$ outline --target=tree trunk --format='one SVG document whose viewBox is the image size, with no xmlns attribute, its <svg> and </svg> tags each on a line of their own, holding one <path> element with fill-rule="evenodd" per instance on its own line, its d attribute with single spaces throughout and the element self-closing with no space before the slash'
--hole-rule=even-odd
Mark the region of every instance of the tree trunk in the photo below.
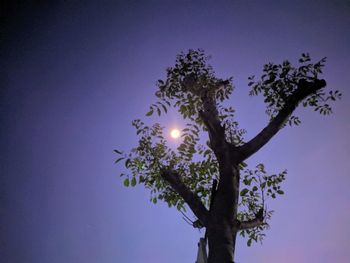
<svg viewBox="0 0 350 263">
<path fill-rule="evenodd" d="M 236 237 L 236 231 L 232 230 L 232 225 L 227 222 L 223 222 L 219 225 L 217 225 L 208 229 L 208 234 L 209 252 L 208 263 L 234 263 L 234 253 Z"/>
<path fill-rule="evenodd" d="M 237 226 L 236 221 L 238 201 L 239 185 L 239 169 L 237 166 L 233 166 L 226 155 L 222 160 L 219 161 L 220 175 L 220 179 L 217 192 L 210 212 L 210 216 L 207 228 L 209 251 L 208 263 L 234 263 L 234 253 L 237 230 Z"/>
</svg>

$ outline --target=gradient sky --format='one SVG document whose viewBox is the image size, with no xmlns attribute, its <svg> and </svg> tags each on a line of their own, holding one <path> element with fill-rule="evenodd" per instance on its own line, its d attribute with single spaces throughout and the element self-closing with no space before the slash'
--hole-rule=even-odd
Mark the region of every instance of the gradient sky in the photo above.
<svg viewBox="0 0 350 263">
<path fill-rule="evenodd" d="M 235 91 L 230 102 L 235 107 L 240 125 L 248 130 L 247 140 L 256 134 L 267 122 L 261 98 L 248 97 L 247 77 L 253 74 L 260 75 L 263 63 L 281 61 L 288 58 L 295 63 L 302 52 L 309 52 L 314 59 L 328 57 L 324 76 L 329 86 L 342 91 L 344 99 L 335 105 L 333 115 L 325 117 L 304 109 L 298 110 L 302 123 L 301 127 L 285 128 L 264 148 L 250 160 L 251 165 L 262 161 L 271 173 L 287 169 L 289 174 L 284 186 L 286 195 L 268 204 L 275 212 L 264 243 L 247 248 L 243 239 L 238 240 L 235 260 L 239 263 L 311 263 L 349 263 L 350 253 L 350 139 L 350 101 L 349 96 L 350 70 L 350 1 L 65 1 L 61 0 L 46 4 L 40 1 L 2 6 L 0 30 L 0 203 L 0 263 L 94 263 L 195 262 L 198 238 L 203 235 L 185 223 L 178 212 L 162 204 L 153 205 L 149 201 L 149 193 L 141 186 L 131 189 L 123 187 L 119 174 L 123 167 L 112 164 L 116 157 L 112 152 L 114 148 L 126 150 L 135 145 L 137 139 L 130 120 L 144 115 L 153 100 L 156 80 L 165 76 L 165 68 L 174 64 L 176 54 L 191 48 L 203 48 L 213 57 L 211 62 L 219 77 L 234 76 Z M 165 125 L 173 125 L 180 122 L 179 116 L 172 116 Z"/>
</svg>

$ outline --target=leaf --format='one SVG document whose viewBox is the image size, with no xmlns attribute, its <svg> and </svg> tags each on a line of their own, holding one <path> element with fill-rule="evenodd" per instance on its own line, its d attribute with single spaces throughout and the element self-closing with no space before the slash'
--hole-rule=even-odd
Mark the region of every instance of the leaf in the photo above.
<svg viewBox="0 0 350 263">
<path fill-rule="evenodd" d="M 135 187 L 133 186 L 135 186 L 137 182 L 136 183 L 136 179 L 134 176 L 131 181 L 131 186 Z"/>
<path fill-rule="evenodd" d="M 250 247 L 252 243 L 252 239 L 249 239 L 247 242 L 247 246 Z"/>
<path fill-rule="evenodd" d="M 130 159 L 127 159 L 125 162 L 125 167 L 128 168 L 129 168 L 130 163 Z"/>
<path fill-rule="evenodd" d="M 180 113 L 184 114 L 187 110 L 186 106 L 185 105 L 181 105 L 180 108 Z"/>
<path fill-rule="evenodd" d="M 280 190 L 278 190 L 277 193 L 281 195 L 285 194 L 284 193 L 284 191 Z"/>
<path fill-rule="evenodd" d="M 147 114 L 146 112 L 146 116 L 151 116 L 153 113 L 153 108 L 150 108 L 150 110 Z"/>
<path fill-rule="evenodd" d="M 126 178 L 123 183 L 125 187 L 128 187 L 130 182 L 129 183 L 129 178 Z"/>
<path fill-rule="evenodd" d="M 210 149 L 206 149 L 208 150 L 205 150 L 203 154 L 204 156 L 205 157 L 210 154 L 211 154 L 211 150 Z"/>
<path fill-rule="evenodd" d="M 252 181 L 246 178 L 244 180 L 243 178 L 243 183 L 248 186 L 250 186 L 251 182 Z"/>
<path fill-rule="evenodd" d="M 167 109 L 165 105 L 161 104 L 161 106 L 162 106 L 165 113 L 167 113 Z"/>
<path fill-rule="evenodd" d="M 157 202 L 157 198 L 155 196 L 152 201 L 155 205 Z"/>
<path fill-rule="evenodd" d="M 114 152 L 118 154 L 122 154 L 123 153 L 118 150 L 114 149 Z"/>
<path fill-rule="evenodd" d="M 240 192 L 240 196 L 245 196 L 247 194 L 249 190 L 245 188 L 246 189 L 244 189 Z"/>
<path fill-rule="evenodd" d="M 179 209 L 179 212 L 182 208 L 182 204 L 180 203 L 178 203 L 176 207 L 178 211 Z"/>
<path fill-rule="evenodd" d="M 113 163 L 117 163 L 122 160 L 126 158 L 122 157 L 120 158 L 119 158 Z"/>
<path fill-rule="evenodd" d="M 244 168 L 248 166 L 247 165 L 245 162 L 242 162 L 241 161 L 240 166 Z"/>
</svg>

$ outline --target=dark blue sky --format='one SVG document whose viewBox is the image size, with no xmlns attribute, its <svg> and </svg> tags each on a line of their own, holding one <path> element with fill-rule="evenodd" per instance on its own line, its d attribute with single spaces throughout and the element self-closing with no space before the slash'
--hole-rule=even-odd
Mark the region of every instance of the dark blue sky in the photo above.
<svg viewBox="0 0 350 263">
<path fill-rule="evenodd" d="M 204 234 L 193 229 L 183 221 L 177 211 L 170 209 L 164 204 L 151 205 L 148 192 L 139 186 L 131 190 L 123 187 L 119 175 L 121 167 L 114 165 L 113 148 L 128 149 L 137 143 L 130 123 L 132 119 L 143 116 L 153 99 L 156 80 L 165 76 L 165 68 L 174 64 L 176 54 L 191 48 L 203 48 L 213 57 L 211 61 L 219 77 L 234 76 L 235 91 L 230 102 L 235 107 L 240 125 L 248 130 L 248 140 L 267 123 L 261 98 L 248 97 L 247 77 L 253 74 L 259 75 L 263 64 L 270 61 L 277 62 L 288 59 L 295 63 L 302 52 L 309 52 L 314 59 L 328 57 L 324 75 L 329 87 L 341 90 L 344 97 L 334 108 L 334 115 L 323 117 L 304 109 L 298 110 L 302 121 L 302 126 L 282 130 L 268 145 L 249 161 L 252 165 L 263 161 L 270 172 L 278 172 L 286 168 L 289 174 L 285 186 L 285 195 L 269 205 L 275 212 L 264 244 L 246 248 L 244 240 L 239 239 L 235 260 L 240 263 L 257 262 L 267 263 L 292 262 L 346 263 L 350 256 L 350 205 L 350 139 L 349 73 L 350 65 L 350 1 L 153 1 L 54 1 L 50 4 L 13 4 L 9 7 L 3 7 L 0 42 L 0 203 L 0 263 L 94 263 L 195 262 L 198 237 Z M 177 116 L 171 116 L 168 126 L 181 123 Z"/>
</svg>

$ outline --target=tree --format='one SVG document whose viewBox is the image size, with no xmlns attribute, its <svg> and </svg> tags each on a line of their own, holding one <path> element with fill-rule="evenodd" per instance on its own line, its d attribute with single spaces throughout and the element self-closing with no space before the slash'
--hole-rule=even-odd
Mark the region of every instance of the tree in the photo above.
<svg viewBox="0 0 350 263">
<path fill-rule="evenodd" d="M 256 81 L 254 76 L 248 78 L 251 96 L 262 95 L 266 104 L 266 112 L 270 118 L 268 124 L 251 140 L 245 141 L 243 137 L 245 132 L 234 119 L 234 109 L 224 103 L 233 91 L 232 78 L 223 79 L 216 77 L 203 50 L 189 50 L 188 54 L 181 53 L 177 56 L 175 66 L 167 69 L 166 79 L 157 81 L 156 101 L 145 116 L 167 114 L 169 108 L 175 108 L 187 122 L 182 132 L 182 143 L 175 149 L 170 148 L 163 133 L 164 127 L 157 123 L 149 126 L 139 119 L 132 122 L 139 137 L 138 145 L 126 153 L 114 150 L 119 156 L 116 162 L 123 160 L 130 174 L 123 174 L 125 186 L 142 184 L 151 191 L 151 202 L 164 201 L 171 207 L 175 206 L 182 214 L 189 207 L 198 220 L 192 222 L 194 227 L 205 227 L 209 250 L 208 263 L 226 263 L 233 262 L 236 237 L 238 233 L 247 239 L 248 247 L 254 241 L 262 241 L 273 211 L 267 209 L 266 200 L 284 194 L 281 185 L 286 176 L 286 171 L 276 174 L 268 175 L 263 164 L 259 164 L 251 170 L 244 161 L 257 152 L 285 126 L 300 125 L 300 119 L 292 113 L 299 106 L 309 107 L 326 116 L 332 112 L 329 102 L 339 99 L 341 95 L 339 91 L 325 91 L 326 81 L 319 78 L 327 58 L 312 64 L 309 54 L 302 54 L 298 67 L 294 67 L 287 60 L 280 64 L 267 63 L 263 68 L 263 75 Z M 203 141 L 204 136 L 207 140 Z"/>
</svg>

